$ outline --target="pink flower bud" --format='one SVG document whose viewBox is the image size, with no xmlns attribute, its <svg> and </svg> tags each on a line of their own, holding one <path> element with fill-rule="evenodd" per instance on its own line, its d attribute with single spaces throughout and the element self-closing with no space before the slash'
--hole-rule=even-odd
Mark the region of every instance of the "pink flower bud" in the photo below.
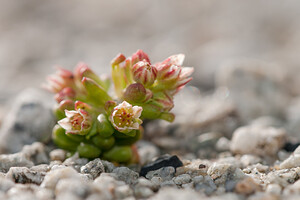
<svg viewBox="0 0 300 200">
<path fill-rule="evenodd" d="M 137 82 L 142 84 L 146 86 L 151 86 L 154 82 L 156 78 L 157 74 L 157 69 L 154 67 L 150 65 L 150 63 L 145 60 L 137 62 L 133 67 L 132 70 L 133 75 L 133 79 Z"/>
<path fill-rule="evenodd" d="M 141 50 L 139 50 L 131 56 L 131 64 L 133 65 L 140 61 L 146 60 L 145 61 L 149 63 L 150 63 L 150 60 L 147 54 Z"/>
<path fill-rule="evenodd" d="M 66 133 L 80 135 L 85 135 L 88 133 L 92 126 L 92 119 L 88 112 L 84 110 L 80 109 L 76 110 L 74 110 L 68 111 L 70 110 L 65 110 L 65 112 L 66 118 L 63 119 L 59 121 L 58 122 L 59 125 L 66 130 Z"/>
<path fill-rule="evenodd" d="M 170 94 L 174 94 L 178 91 L 186 84 L 193 79 L 189 76 L 193 73 L 194 69 L 191 67 L 183 67 L 181 66 L 183 62 L 184 58 L 184 54 L 177 54 L 179 55 L 175 55 L 171 56 L 164 61 L 160 63 L 155 64 L 155 68 L 157 69 L 157 74 L 158 86 L 156 87 L 160 87 L 160 89 L 168 90 Z"/>
<path fill-rule="evenodd" d="M 125 101 L 123 101 L 123 102 L 115 107 L 114 108 L 109 118 L 110 121 L 116 130 L 123 133 L 127 133 L 133 130 L 138 130 L 139 126 L 142 122 L 142 120 L 138 118 L 140 117 L 143 109 L 139 106 L 133 106 Z"/>
<path fill-rule="evenodd" d="M 48 90 L 54 93 L 60 92 L 63 88 L 68 87 L 73 87 L 74 85 L 74 76 L 72 72 L 68 70 L 60 68 L 57 68 L 57 70 L 55 74 L 47 77 L 47 84 L 44 84 L 43 87 Z"/>
<path fill-rule="evenodd" d="M 111 61 L 111 65 L 117 65 L 123 62 L 126 58 L 123 54 L 119 53 L 121 54 L 119 54 Z"/>
<path fill-rule="evenodd" d="M 163 64 L 176 65 L 182 66 L 180 65 L 182 65 L 185 58 L 185 55 L 183 54 L 176 54 L 178 55 L 173 55 L 169 57 L 165 60 L 161 63 Z"/>
<path fill-rule="evenodd" d="M 64 88 L 63 88 L 60 92 L 55 95 L 55 99 L 58 103 L 64 100 L 71 99 L 69 100 L 74 100 L 75 96 L 76 98 L 76 93 L 72 88 L 68 87 Z"/>
<path fill-rule="evenodd" d="M 161 111 L 166 112 L 170 111 L 174 106 L 174 105 L 172 97 L 165 92 L 158 92 L 160 93 L 155 93 L 152 99 L 153 99 L 153 103 L 161 108 Z"/>
</svg>

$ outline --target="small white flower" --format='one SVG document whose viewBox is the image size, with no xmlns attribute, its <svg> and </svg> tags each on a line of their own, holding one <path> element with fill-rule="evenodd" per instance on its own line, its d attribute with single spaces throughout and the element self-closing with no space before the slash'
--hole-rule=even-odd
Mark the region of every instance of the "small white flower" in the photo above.
<svg viewBox="0 0 300 200">
<path fill-rule="evenodd" d="M 109 118 L 111 122 L 115 129 L 121 132 L 126 133 L 130 132 L 131 130 L 135 130 L 139 129 L 139 126 L 142 122 L 142 120 L 138 118 L 141 116 L 142 111 L 142 107 L 138 106 L 133 106 L 124 100 L 123 102 L 115 107 L 114 108 Z"/>
<path fill-rule="evenodd" d="M 65 110 L 65 112 L 66 118 L 63 119 L 59 121 L 58 122 L 59 125 L 66 130 L 66 133 L 74 134 L 83 135 L 87 134 L 90 129 L 91 129 L 92 123 L 91 117 L 89 115 L 87 111 L 80 109 L 76 110 L 71 110 L 73 111 Z"/>
</svg>

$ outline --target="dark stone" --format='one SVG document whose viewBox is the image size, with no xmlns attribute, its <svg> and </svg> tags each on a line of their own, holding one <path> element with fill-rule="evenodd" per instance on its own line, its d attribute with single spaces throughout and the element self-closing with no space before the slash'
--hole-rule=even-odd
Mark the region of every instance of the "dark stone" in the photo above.
<svg viewBox="0 0 300 200">
<path fill-rule="evenodd" d="M 199 166 L 199 170 L 200 169 L 206 168 L 206 165 L 202 164 L 200 164 Z"/>
<path fill-rule="evenodd" d="M 142 167 L 140 172 L 140 176 L 144 176 L 144 178 L 149 171 L 153 171 L 159 169 L 163 167 L 167 167 L 170 166 L 175 168 L 175 171 L 177 167 L 179 167 L 183 166 L 183 164 L 180 160 L 176 155 L 172 156 L 168 155 L 165 155 L 160 157 L 153 162 L 151 162 L 148 164 Z"/>
<path fill-rule="evenodd" d="M 294 152 L 296 148 L 300 145 L 300 143 L 295 143 L 287 142 L 283 148 L 285 150 L 288 152 Z"/>
</svg>

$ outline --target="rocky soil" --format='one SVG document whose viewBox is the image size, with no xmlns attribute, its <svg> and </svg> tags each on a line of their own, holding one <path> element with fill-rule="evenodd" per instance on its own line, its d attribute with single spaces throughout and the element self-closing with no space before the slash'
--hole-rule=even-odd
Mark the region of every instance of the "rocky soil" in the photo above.
<svg viewBox="0 0 300 200">
<path fill-rule="evenodd" d="M 279 68 L 269 67 L 267 63 L 257 62 L 237 62 L 225 66 L 219 70 L 215 80 L 217 87 L 210 92 L 202 93 L 195 87 L 189 86 L 176 96 L 174 112 L 177 117 L 174 123 L 170 124 L 162 121 L 145 122 L 145 138 L 137 143 L 140 156 L 140 165 L 117 166 L 107 161 L 98 159 L 91 160 L 80 158 L 76 154 L 69 158 L 66 151 L 55 148 L 49 139 L 54 121 L 51 111 L 52 102 L 48 94 L 36 89 L 28 89 L 21 93 L 14 101 L 14 106 L 7 117 L 2 120 L 0 142 L 0 199 L 130 199 L 266 199 L 297 199 L 300 194 L 300 147 L 298 147 L 300 139 L 299 130 L 300 119 L 299 98 L 291 93 L 285 84 L 285 79 Z"/>
<path fill-rule="evenodd" d="M 255 0 L 242 2 L 237 0 L 223 1 L 185 1 L 167 0 L 162 2 L 129 0 L 120 2 L 111 0 L 104 1 L 48 1 L 30 0 L 25 2 L 5 1 L 0 8 L 0 172 L 0 199 L 14 200 L 95 199 L 153 199 L 166 200 L 197 199 L 260 200 L 299 199 L 300 191 L 300 109 L 299 49 L 300 39 L 299 1 L 292 0 L 280 1 L 263 1 Z M 186 53 L 186 66 L 195 66 L 194 80 L 175 99 L 175 122 L 171 124 L 161 121 L 144 122 L 145 136 L 137 145 L 140 156 L 140 165 L 118 166 L 102 159 L 89 160 L 76 156 L 68 157 L 66 152 L 57 148 L 50 140 L 51 130 L 55 122 L 51 109 L 54 103 L 51 95 L 38 89 L 24 89 L 28 87 L 38 87 L 44 80 L 46 75 L 54 71 L 51 66 L 59 64 L 70 69 L 79 61 L 84 61 L 98 73 L 109 72 L 109 62 L 119 51 L 129 55 L 140 47 L 156 61 L 175 53 Z"/>
</svg>

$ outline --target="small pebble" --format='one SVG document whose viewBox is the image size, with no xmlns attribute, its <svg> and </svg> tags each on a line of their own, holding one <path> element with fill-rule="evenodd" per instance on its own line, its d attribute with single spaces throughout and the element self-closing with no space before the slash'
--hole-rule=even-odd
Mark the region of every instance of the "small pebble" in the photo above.
<svg viewBox="0 0 300 200">
<path fill-rule="evenodd" d="M 84 174 L 89 174 L 91 175 L 93 179 L 97 178 L 101 173 L 105 171 L 104 167 L 101 160 L 98 158 L 96 159 L 95 159 L 86 164 L 87 165 L 82 166 L 80 172 Z"/>
<path fill-rule="evenodd" d="M 50 155 L 50 159 L 53 160 L 51 161 L 58 160 L 63 162 L 66 158 L 66 151 L 65 151 L 61 149 L 54 149 L 56 150 L 52 150 L 49 155 Z"/>
<path fill-rule="evenodd" d="M 152 179 L 154 176 L 161 177 L 163 181 L 167 181 L 172 179 L 174 177 L 175 173 L 175 169 L 172 167 L 163 167 L 163 168 L 153 171 L 149 171 L 146 176 L 147 179 Z"/>
<path fill-rule="evenodd" d="M 191 178 L 190 175 L 186 174 L 181 174 L 183 175 L 180 175 L 176 177 L 173 178 L 174 183 L 177 185 L 187 184 L 187 183 L 191 182 Z"/>
<path fill-rule="evenodd" d="M 139 174 L 133 171 L 126 167 L 118 167 L 113 170 L 112 174 L 114 174 L 118 180 L 124 181 L 126 183 L 130 185 L 134 183 L 135 183 L 135 181 L 139 178 Z"/>
</svg>

